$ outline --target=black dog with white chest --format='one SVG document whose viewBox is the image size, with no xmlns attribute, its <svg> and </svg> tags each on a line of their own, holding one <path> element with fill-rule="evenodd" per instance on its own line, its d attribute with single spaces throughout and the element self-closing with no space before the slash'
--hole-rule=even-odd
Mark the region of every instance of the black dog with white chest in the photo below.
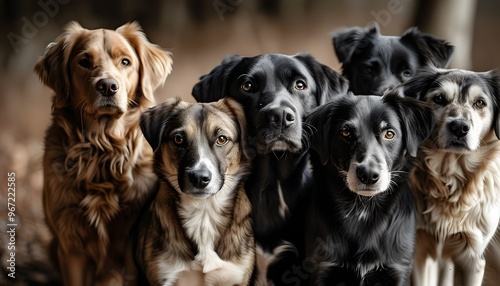
<svg viewBox="0 0 500 286">
<path fill-rule="evenodd" d="M 308 211 L 306 227 L 306 257 L 315 264 L 311 274 L 310 285 L 336 285 L 340 283 L 347 285 L 405 285 L 410 277 L 415 241 L 415 208 L 411 193 L 406 184 L 411 157 L 415 157 L 419 143 L 429 135 L 433 124 L 432 110 L 424 104 L 413 99 L 401 97 L 394 92 L 381 96 L 346 96 L 326 104 L 318 108 L 307 117 L 306 124 L 315 130 L 311 138 L 311 143 L 315 181 L 317 185 L 312 197 Z"/>
<path fill-rule="evenodd" d="M 222 97 L 229 97 L 235 99 L 243 106 L 248 125 L 247 150 L 252 156 L 252 170 L 245 187 L 252 205 L 256 243 L 259 248 L 258 265 L 260 278 L 273 280 L 274 285 L 280 285 L 285 283 L 283 276 L 288 267 L 276 262 L 286 260 L 287 265 L 300 262 L 284 259 L 285 253 L 290 254 L 296 252 L 301 256 L 304 242 L 303 227 L 306 196 L 313 183 L 308 152 L 303 147 L 304 134 L 302 126 L 303 118 L 314 108 L 325 103 L 338 94 L 347 92 L 348 82 L 336 72 L 316 61 L 312 56 L 305 54 L 290 55 L 276 54 L 266 54 L 253 57 L 229 56 L 208 74 L 202 77 L 200 81 L 193 89 L 193 95 L 198 102 L 214 101 Z M 269 263 L 273 266 L 268 269 Z"/>
<path fill-rule="evenodd" d="M 416 28 L 409 28 L 401 37 L 380 35 L 378 25 L 368 28 L 354 27 L 338 31 L 333 34 L 333 40 L 334 49 L 339 61 L 342 65 L 343 75 L 351 82 L 351 90 L 356 94 L 370 94 L 381 95 L 388 89 L 408 80 L 416 74 L 418 70 L 430 64 L 442 68 L 446 68 L 453 52 L 453 46 L 445 41 L 421 32 Z"/>
</svg>

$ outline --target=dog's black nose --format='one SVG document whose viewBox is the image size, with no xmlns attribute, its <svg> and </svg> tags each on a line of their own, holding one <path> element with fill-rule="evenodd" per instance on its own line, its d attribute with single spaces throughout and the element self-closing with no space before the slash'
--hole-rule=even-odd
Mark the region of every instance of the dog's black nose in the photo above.
<svg viewBox="0 0 500 286">
<path fill-rule="evenodd" d="M 199 189 L 201 189 L 207 187 L 210 182 L 212 177 L 211 173 L 208 169 L 204 168 L 203 169 L 191 170 L 188 171 L 188 177 L 193 186 Z"/>
<path fill-rule="evenodd" d="M 295 121 L 295 117 L 292 109 L 290 108 L 276 108 L 278 109 L 273 109 L 268 112 L 268 118 L 272 126 L 276 127 L 277 128 L 284 129 L 288 128 L 293 125 Z"/>
<path fill-rule="evenodd" d="M 111 78 L 106 78 L 99 80 L 96 85 L 96 87 L 97 91 L 101 93 L 104 96 L 113 96 L 119 89 L 119 85 L 117 81 L 115 79 Z"/>
<path fill-rule="evenodd" d="M 466 136 L 470 129 L 470 127 L 468 123 L 464 120 L 454 120 L 448 124 L 448 128 L 450 132 L 458 137 L 462 137 Z"/>
<path fill-rule="evenodd" d="M 380 176 L 378 171 L 373 169 L 368 168 L 364 166 L 361 166 L 357 168 L 356 173 L 357 176 L 360 181 L 365 184 L 369 185 L 374 184 L 379 180 Z"/>
</svg>

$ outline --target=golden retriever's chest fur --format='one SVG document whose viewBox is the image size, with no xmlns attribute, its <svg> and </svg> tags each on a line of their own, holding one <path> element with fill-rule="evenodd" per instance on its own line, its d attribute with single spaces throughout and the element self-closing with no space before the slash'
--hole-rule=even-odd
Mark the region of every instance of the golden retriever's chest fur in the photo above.
<svg viewBox="0 0 500 286">
<path fill-rule="evenodd" d="M 475 153 L 465 154 L 457 154 L 445 153 L 430 149 L 423 143 L 422 153 L 410 179 L 410 183 L 418 198 L 419 228 L 424 230 L 445 245 L 454 241 L 459 243 L 454 250 L 458 252 L 466 250 L 458 245 L 471 247 L 477 253 L 482 253 L 497 227 L 500 216 L 500 143 L 496 140 L 478 149 Z"/>
</svg>

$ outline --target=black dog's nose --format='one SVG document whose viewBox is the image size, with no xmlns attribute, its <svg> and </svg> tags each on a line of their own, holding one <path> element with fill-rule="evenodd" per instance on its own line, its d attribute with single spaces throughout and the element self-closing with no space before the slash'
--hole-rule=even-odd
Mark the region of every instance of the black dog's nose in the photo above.
<svg viewBox="0 0 500 286">
<path fill-rule="evenodd" d="M 470 128 L 469 124 L 464 120 L 454 120 L 448 124 L 448 128 L 450 132 L 458 137 L 464 137 L 469 132 Z"/>
<path fill-rule="evenodd" d="M 111 78 L 106 78 L 98 81 L 96 85 L 96 89 L 104 96 L 113 96 L 119 89 L 119 85 L 117 81 L 115 79 Z"/>
<path fill-rule="evenodd" d="M 363 183 L 369 185 L 374 184 L 379 180 L 380 176 L 378 171 L 364 166 L 359 166 L 356 171 L 356 174 L 359 180 Z"/>
<path fill-rule="evenodd" d="M 292 109 L 290 108 L 276 108 L 278 109 L 273 109 L 269 111 L 268 116 L 268 118 L 271 124 L 272 125 L 278 128 L 283 129 L 289 128 L 289 127 L 293 125 L 295 121 L 295 117 Z"/>
<path fill-rule="evenodd" d="M 201 189 L 207 187 L 211 180 L 211 173 L 208 169 L 204 168 L 200 169 L 194 170 L 189 170 L 188 173 L 188 177 L 193 186 L 199 189 Z"/>
</svg>

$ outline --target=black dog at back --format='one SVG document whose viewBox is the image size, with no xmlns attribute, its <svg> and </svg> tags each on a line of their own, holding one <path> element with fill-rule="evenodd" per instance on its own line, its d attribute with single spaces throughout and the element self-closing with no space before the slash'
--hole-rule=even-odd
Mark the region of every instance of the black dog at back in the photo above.
<svg viewBox="0 0 500 286">
<path fill-rule="evenodd" d="M 264 280 L 271 279 L 275 285 L 285 284 L 284 272 L 295 262 L 282 250 L 292 250 L 298 253 L 298 260 L 302 256 L 304 240 L 304 217 L 306 196 L 313 183 L 308 152 L 302 143 L 304 136 L 302 126 L 303 118 L 314 108 L 328 101 L 336 95 L 348 91 L 348 81 L 334 71 L 318 62 L 311 55 L 301 54 L 291 56 L 279 54 L 265 54 L 253 57 L 229 56 L 193 87 L 193 96 L 200 102 L 214 101 L 226 96 L 235 99 L 243 106 L 248 124 L 248 134 L 247 151 L 252 157 L 252 170 L 245 187 L 252 205 L 255 237 L 261 255 L 257 257 L 260 263 L 274 261 L 269 269 L 266 265 L 257 265 L 260 270 L 259 274 Z M 285 261 L 286 266 L 276 261 Z"/>
<path fill-rule="evenodd" d="M 422 33 L 416 28 L 410 28 L 401 36 L 387 36 L 381 35 L 377 25 L 370 28 L 363 28 L 355 27 L 335 32 L 332 39 L 337 58 L 342 63 L 343 75 L 351 82 L 351 90 L 356 94 L 370 94 L 381 95 L 388 89 L 404 82 L 416 74 L 418 70 L 430 64 L 440 68 L 446 68 L 453 52 L 453 46 L 443 40 L 438 39 L 430 35 Z"/>
<path fill-rule="evenodd" d="M 405 285 L 411 273 L 415 239 L 415 208 L 411 193 L 406 183 L 411 157 L 415 157 L 419 143 L 429 135 L 433 124 L 432 110 L 424 104 L 413 99 L 401 97 L 394 92 L 381 96 L 346 96 L 321 106 L 311 113 L 306 120 L 306 125 L 316 130 L 311 139 L 311 144 L 315 181 L 317 185 L 312 195 L 308 211 L 306 227 L 306 254 L 308 261 L 313 263 L 310 285 L 336 285 L 340 283 L 351 285 Z"/>
</svg>

